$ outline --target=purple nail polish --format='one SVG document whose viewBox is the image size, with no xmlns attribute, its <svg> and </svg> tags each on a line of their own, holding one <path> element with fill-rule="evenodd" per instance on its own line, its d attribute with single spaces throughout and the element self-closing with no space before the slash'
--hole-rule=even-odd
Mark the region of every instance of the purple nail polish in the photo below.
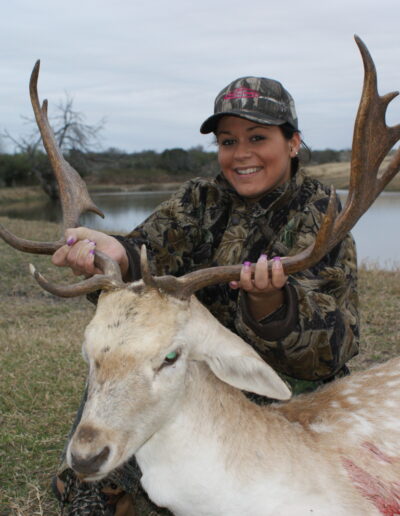
<svg viewBox="0 0 400 516">
<path fill-rule="evenodd" d="M 273 258 L 273 262 L 272 267 L 275 268 L 280 268 L 281 266 L 281 258 L 278 256 L 277 256 Z"/>
<path fill-rule="evenodd" d="M 68 246 L 72 246 L 76 241 L 75 238 L 71 237 L 66 241 L 68 242 L 66 242 Z"/>
<path fill-rule="evenodd" d="M 261 254 L 259 258 L 259 262 L 260 261 L 266 262 L 268 259 L 267 255 L 265 254 Z"/>
<path fill-rule="evenodd" d="M 93 254 L 95 254 L 95 250 L 94 249 L 90 249 L 89 254 L 95 255 Z"/>
<path fill-rule="evenodd" d="M 243 261 L 243 266 L 245 267 L 249 267 L 251 266 L 251 262 L 249 261 L 245 261 L 244 263 Z"/>
</svg>

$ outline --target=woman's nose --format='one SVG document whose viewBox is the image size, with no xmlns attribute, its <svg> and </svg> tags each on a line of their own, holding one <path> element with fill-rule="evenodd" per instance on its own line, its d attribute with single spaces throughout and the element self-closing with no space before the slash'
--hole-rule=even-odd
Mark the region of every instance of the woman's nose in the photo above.
<svg viewBox="0 0 400 516">
<path fill-rule="evenodd" d="M 235 149 L 234 158 L 238 160 L 240 160 L 247 159 L 250 155 L 251 157 L 251 150 L 247 142 L 238 142 Z"/>
</svg>

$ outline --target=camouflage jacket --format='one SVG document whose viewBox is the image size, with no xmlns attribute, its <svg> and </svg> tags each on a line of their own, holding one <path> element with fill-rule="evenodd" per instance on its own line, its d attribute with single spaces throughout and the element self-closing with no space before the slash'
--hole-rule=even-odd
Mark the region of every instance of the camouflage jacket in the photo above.
<svg viewBox="0 0 400 516">
<path fill-rule="evenodd" d="M 147 220 L 125 237 L 119 237 L 127 251 L 130 262 L 131 280 L 137 279 L 139 268 L 139 247 L 145 242 L 154 273 L 179 276 L 197 269 L 219 265 L 241 264 L 245 259 L 255 263 L 262 252 L 270 257 L 294 255 L 313 242 L 328 203 L 329 189 L 300 170 L 290 182 L 265 195 L 261 200 L 254 202 L 239 196 L 220 174 L 214 179 L 197 178 L 186 182 L 175 195 L 163 203 Z M 346 371 L 345 363 L 357 353 L 359 332 L 356 255 L 354 242 L 350 234 L 313 268 L 289 276 L 285 292 L 285 306 L 260 322 L 253 320 L 249 314 L 244 293 L 222 284 L 205 288 L 196 294 L 199 299 L 221 323 L 243 338 L 278 372 L 290 382 L 295 393 L 310 389 Z"/>
</svg>

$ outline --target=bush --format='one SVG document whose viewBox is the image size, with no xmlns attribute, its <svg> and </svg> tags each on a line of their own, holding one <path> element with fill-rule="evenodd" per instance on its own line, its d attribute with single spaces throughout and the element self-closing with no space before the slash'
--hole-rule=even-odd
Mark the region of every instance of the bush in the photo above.
<svg viewBox="0 0 400 516">
<path fill-rule="evenodd" d="M 20 153 L 22 154 L 0 154 L 0 185 L 2 186 L 9 187 L 25 185 L 37 184 L 37 183 L 31 169 L 30 162 L 26 154 Z"/>
</svg>

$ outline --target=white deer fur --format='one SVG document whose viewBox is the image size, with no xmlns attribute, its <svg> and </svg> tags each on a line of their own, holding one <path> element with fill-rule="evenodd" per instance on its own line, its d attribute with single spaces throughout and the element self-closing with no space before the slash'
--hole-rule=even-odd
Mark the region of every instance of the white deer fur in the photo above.
<svg viewBox="0 0 400 516">
<path fill-rule="evenodd" d="M 111 451 L 97 472 L 87 476 L 87 480 L 99 480 L 135 454 L 143 474 L 142 485 L 154 502 L 169 509 L 177 516 L 361 516 L 397 513 L 380 512 L 378 503 L 373 501 L 375 492 L 400 497 L 400 359 L 395 359 L 385 364 L 335 382 L 312 394 L 299 396 L 287 402 L 261 407 L 249 401 L 239 389 L 255 392 L 277 399 L 288 399 L 290 394 L 285 384 L 249 345 L 222 326 L 194 297 L 184 301 L 146 289 L 139 294 L 128 289 L 101 294 L 95 317 L 86 329 L 83 351 L 90 365 L 88 399 L 79 425 L 68 446 L 67 459 L 71 465 L 71 454 L 84 459 L 98 455 L 106 446 Z M 177 350 L 181 355 L 174 364 L 162 367 L 166 354 Z"/>
</svg>

